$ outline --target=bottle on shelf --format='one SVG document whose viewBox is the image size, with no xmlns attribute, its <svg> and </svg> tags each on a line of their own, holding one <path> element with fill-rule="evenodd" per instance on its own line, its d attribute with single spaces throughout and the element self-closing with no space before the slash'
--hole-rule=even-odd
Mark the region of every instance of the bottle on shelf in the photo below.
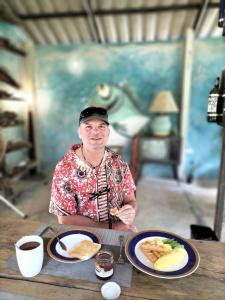
<svg viewBox="0 0 225 300">
<path fill-rule="evenodd" d="M 220 0 L 219 15 L 218 23 L 218 27 L 224 28 L 222 27 L 224 27 L 224 23 L 225 7 L 225 0 Z"/>
<path fill-rule="evenodd" d="M 223 111 L 222 124 L 219 125 L 225 126 L 225 87 L 222 89 L 220 90 L 222 90 L 221 95 L 221 101 L 223 104 Z"/>
<path fill-rule="evenodd" d="M 210 92 L 208 98 L 208 106 L 207 121 L 210 122 L 214 122 L 218 123 L 222 122 L 223 116 L 223 100 L 220 94 L 220 78 L 218 77 L 217 76 L 215 84 L 213 88 Z"/>
</svg>

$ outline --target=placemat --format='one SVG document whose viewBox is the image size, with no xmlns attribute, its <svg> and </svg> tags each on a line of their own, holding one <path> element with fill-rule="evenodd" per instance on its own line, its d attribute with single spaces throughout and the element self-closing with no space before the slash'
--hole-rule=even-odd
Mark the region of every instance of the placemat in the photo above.
<svg viewBox="0 0 225 300">
<path fill-rule="evenodd" d="M 59 262 L 53 259 L 47 254 L 46 247 L 50 237 L 52 237 L 52 232 L 46 232 L 43 236 L 45 247 L 45 257 L 43 267 L 40 273 L 41 274 L 66 277 L 72 279 L 77 279 L 86 280 L 99 283 L 104 283 L 96 277 L 95 272 L 95 259 L 93 258 L 89 260 L 77 263 L 65 263 Z M 100 238 L 102 242 L 102 248 L 111 250 L 114 255 L 114 261 L 116 261 L 118 257 L 119 253 L 119 242 L 118 238 L 121 234 L 125 236 L 125 241 L 132 234 L 128 232 L 122 232 L 113 230 L 109 230 L 96 228 L 88 228 L 97 234 Z M 131 286 L 132 276 L 132 266 L 128 261 L 123 264 L 114 263 L 114 272 L 113 277 L 109 279 L 119 283 L 120 286 L 129 287 Z M 6 263 L 8 268 L 18 269 L 16 258 L 15 254 L 10 257 Z M 77 226 L 51 225 L 58 233 L 68 230 L 72 228 L 81 228 Z M 39 235 L 48 225 L 44 224 L 43 224 L 33 233 Z M 126 257 L 123 248 L 123 257 Z"/>
</svg>

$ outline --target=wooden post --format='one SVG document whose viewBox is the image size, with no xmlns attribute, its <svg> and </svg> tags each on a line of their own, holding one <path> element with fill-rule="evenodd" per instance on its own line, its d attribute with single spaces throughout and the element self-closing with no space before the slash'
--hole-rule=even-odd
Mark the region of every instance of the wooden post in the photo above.
<svg viewBox="0 0 225 300">
<path fill-rule="evenodd" d="M 214 231 L 219 240 L 221 239 L 221 234 L 223 222 L 224 210 L 225 190 L 224 191 L 225 185 L 225 127 L 225 123 L 221 124 L 223 127 L 223 139 L 222 144 L 221 159 L 220 170 L 218 186 L 217 197 L 216 207 L 214 223 Z M 222 73 L 221 84 L 220 91 L 222 94 L 225 88 L 225 70 L 223 70 Z"/>
<path fill-rule="evenodd" d="M 193 52 L 193 48 L 194 34 L 192 29 L 188 28 L 186 31 L 184 51 L 184 64 L 183 68 L 182 91 L 182 99 L 180 111 L 180 134 L 181 138 L 180 153 L 181 163 L 178 169 L 178 173 L 179 173 L 178 177 L 182 179 L 184 179 L 183 168 L 184 170 L 186 151 L 186 142 L 188 127 L 189 110 L 189 106 L 191 86 L 192 63 Z"/>
</svg>

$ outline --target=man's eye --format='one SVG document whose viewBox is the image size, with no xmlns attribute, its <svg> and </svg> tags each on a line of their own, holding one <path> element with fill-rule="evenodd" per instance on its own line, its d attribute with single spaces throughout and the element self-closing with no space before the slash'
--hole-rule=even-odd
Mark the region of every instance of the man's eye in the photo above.
<svg viewBox="0 0 225 300">
<path fill-rule="evenodd" d="M 99 128 L 101 129 L 105 129 L 107 127 L 104 125 L 100 125 Z"/>
<path fill-rule="evenodd" d="M 87 129 L 91 129 L 91 126 L 89 125 L 86 126 Z"/>
</svg>

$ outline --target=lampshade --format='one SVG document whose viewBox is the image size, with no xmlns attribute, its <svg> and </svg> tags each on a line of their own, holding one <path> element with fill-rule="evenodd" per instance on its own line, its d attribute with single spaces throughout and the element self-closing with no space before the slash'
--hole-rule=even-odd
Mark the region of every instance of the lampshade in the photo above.
<svg viewBox="0 0 225 300">
<path fill-rule="evenodd" d="M 158 93 L 153 101 L 149 107 L 149 112 L 158 113 L 173 113 L 178 112 L 178 108 L 176 103 L 171 92 L 169 90 L 165 90 Z"/>
</svg>

